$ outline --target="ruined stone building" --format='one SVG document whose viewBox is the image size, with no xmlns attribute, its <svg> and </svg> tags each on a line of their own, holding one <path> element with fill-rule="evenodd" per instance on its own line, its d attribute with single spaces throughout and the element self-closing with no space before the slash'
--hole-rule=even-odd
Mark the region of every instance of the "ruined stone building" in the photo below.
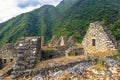
<svg viewBox="0 0 120 80">
<path fill-rule="evenodd" d="M 25 37 L 25 38 L 20 40 L 19 45 L 17 48 L 17 55 L 16 64 L 21 66 L 18 67 L 22 66 L 20 67 L 23 68 L 33 68 L 35 64 L 36 59 L 37 60 L 40 61 L 41 59 L 41 44 L 40 46 L 41 42 L 40 43 L 41 39 L 38 37 Z"/>
<path fill-rule="evenodd" d="M 107 29 L 108 28 L 99 22 L 90 23 L 90 24 L 89 28 L 82 42 L 82 44 L 77 44 L 74 39 L 73 36 L 68 37 L 64 36 L 59 37 L 55 36 L 53 36 L 48 45 L 44 44 L 44 37 L 24 37 L 19 40 L 16 44 L 15 47 L 11 44 L 10 43 L 6 44 L 1 48 L 0 53 L 0 68 L 2 68 L 8 64 L 14 62 L 15 62 L 14 65 L 13 70 L 11 74 L 11 78 L 14 79 L 18 78 L 19 77 L 24 74 L 24 71 L 33 69 L 34 68 L 37 61 L 45 60 L 55 58 L 66 56 L 74 56 L 87 54 L 103 52 L 112 50 L 112 51 L 117 49 L 117 42 L 113 35 L 112 36 L 111 32 Z"/>
<path fill-rule="evenodd" d="M 2 68 L 8 64 L 9 64 L 14 61 L 15 61 L 16 57 L 16 51 L 13 45 L 14 44 L 8 43 L 4 45 L 3 46 L 0 51 L 0 68 Z"/>
<path fill-rule="evenodd" d="M 65 46 L 69 44 L 72 45 L 76 44 L 75 43 L 73 36 L 70 36 L 69 38 L 66 36 L 57 37 L 59 36 L 53 36 L 48 46 L 51 47 L 61 46 Z"/>
<path fill-rule="evenodd" d="M 90 23 L 89 29 L 88 30 L 82 42 L 82 46 L 84 47 L 85 53 L 85 54 L 89 54 L 94 53 L 107 51 L 112 50 L 116 50 L 117 46 L 117 42 L 113 35 L 112 36 L 111 32 L 107 29 L 108 28 L 99 22 L 93 22 L 95 23 Z"/>
<path fill-rule="evenodd" d="M 70 47 L 75 44 L 74 38 L 72 36 L 68 38 L 69 37 L 63 36 L 59 37 L 57 36 L 53 36 L 52 39 L 51 39 L 49 44 L 47 45 L 49 46 L 43 46 L 42 49 L 42 54 L 41 55 L 43 60 L 54 58 L 61 57 L 61 56 L 65 56 L 65 50 L 66 50 Z"/>
<path fill-rule="evenodd" d="M 75 55 L 88 54 L 102 52 L 110 50 L 116 50 L 117 46 L 117 42 L 114 37 L 111 33 L 107 28 L 107 27 L 102 24 L 99 22 L 90 23 L 90 24 L 89 28 L 82 42 L 82 45 L 76 45 L 76 43 L 73 37 L 73 36 L 68 37 L 64 36 L 59 37 L 55 36 L 54 35 L 50 41 L 50 43 L 46 46 L 44 46 L 44 37 L 25 37 L 20 39 L 22 40 L 19 40 L 15 47 L 11 44 L 10 43 L 5 45 L 1 48 L 0 55 L 0 63 L 5 65 L 0 66 L 2 67 L 6 65 L 8 63 L 14 61 L 16 62 L 16 68 L 22 69 L 33 68 L 34 66 L 35 61 L 40 61 L 41 59 L 43 60 L 64 56 L 66 55 L 67 56 Z M 41 51 L 41 46 L 42 48 L 42 54 Z"/>
<path fill-rule="evenodd" d="M 83 47 L 77 45 L 73 45 L 75 46 L 70 47 L 66 50 L 65 51 L 66 58 L 68 56 L 75 56 L 80 55 L 84 55 L 84 51 Z"/>
<path fill-rule="evenodd" d="M 73 36 L 68 37 L 66 36 L 57 37 L 59 36 L 53 36 L 49 44 L 48 43 L 48 47 L 42 50 L 44 51 L 42 55 L 42 58 L 49 59 L 58 57 L 67 56 L 74 56 L 84 54 L 84 52 L 83 47 L 76 45 L 76 43 L 73 37 Z"/>
<path fill-rule="evenodd" d="M 16 63 L 14 69 L 14 71 L 12 73 L 12 78 L 15 78 L 19 76 L 20 74 L 18 73 L 21 73 L 25 70 L 29 69 L 33 69 L 35 65 L 36 61 L 40 61 L 41 59 L 41 38 L 37 37 L 26 37 L 22 38 L 19 42 L 19 44 L 16 48 L 17 52 Z"/>
</svg>

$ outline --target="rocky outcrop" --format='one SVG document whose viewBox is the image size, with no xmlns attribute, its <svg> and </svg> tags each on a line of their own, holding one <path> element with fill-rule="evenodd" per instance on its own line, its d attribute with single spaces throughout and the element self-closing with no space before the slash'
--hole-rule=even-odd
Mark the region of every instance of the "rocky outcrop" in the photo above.
<svg viewBox="0 0 120 80">
<path fill-rule="evenodd" d="M 59 79 L 60 80 L 66 79 L 75 80 L 73 79 L 77 80 L 75 79 L 80 80 L 88 80 L 86 79 L 93 80 L 119 80 L 120 78 L 120 62 L 114 60 L 109 58 L 105 58 L 102 60 L 104 60 L 107 66 L 108 66 L 110 67 L 106 67 L 102 68 L 102 67 L 98 69 L 98 68 L 96 69 L 94 65 L 91 64 L 93 63 L 87 62 L 83 62 L 82 64 L 82 62 L 70 68 L 67 68 L 67 69 L 63 71 L 64 70 L 60 70 L 56 72 L 53 72 L 48 75 L 50 77 L 46 77 L 45 75 L 40 75 L 40 74 L 34 77 L 33 79 L 35 80 L 39 79 L 43 80 L 47 79 L 51 80 L 55 80 Z"/>
<path fill-rule="evenodd" d="M 17 72 L 15 71 L 18 69 L 14 69 L 14 71 L 13 71 L 11 76 L 13 79 L 17 78 L 21 78 L 25 76 L 27 77 L 31 76 L 32 77 L 33 76 L 34 78 L 34 75 L 36 79 L 37 76 L 37 74 L 39 78 L 39 75 L 44 76 L 42 77 L 49 75 L 51 77 L 53 77 L 59 75 L 61 72 L 62 74 L 62 71 L 66 70 L 67 73 L 74 73 L 75 71 L 75 75 L 78 71 L 83 71 L 89 66 L 93 64 L 91 63 L 95 61 L 93 60 L 94 61 L 90 60 L 86 60 L 80 61 L 82 60 L 78 61 L 71 62 L 65 65 L 62 65 L 62 64 L 58 66 L 57 65 L 55 66 L 51 66 L 53 67 L 46 66 L 45 68 L 41 68 L 34 70 L 27 70 L 27 69 L 23 71 L 15 73 Z M 73 67 L 75 68 L 72 68 Z M 16 74 L 16 77 L 15 75 Z"/>
<path fill-rule="evenodd" d="M 120 62 L 110 58 L 102 58 L 102 59 L 108 67 L 112 67 L 115 66 L 120 65 Z"/>
</svg>

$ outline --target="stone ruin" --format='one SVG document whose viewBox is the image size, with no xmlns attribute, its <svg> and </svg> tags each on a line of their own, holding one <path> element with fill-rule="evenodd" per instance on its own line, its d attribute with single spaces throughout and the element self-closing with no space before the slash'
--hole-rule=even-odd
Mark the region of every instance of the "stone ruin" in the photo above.
<svg viewBox="0 0 120 80">
<path fill-rule="evenodd" d="M 45 45 L 44 40 L 44 36 L 41 36 L 41 47 L 43 47 Z"/>
<path fill-rule="evenodd" d="M 35 65 L 36 61 L 40 61 L 41 59 L 41 39 L 38 37 L 26 37 L 22 39 L 19 41 L 19 45 L 20 46 L 16 47 L 17 51 L 16 63 L 14 69 L 13 67 L 12 77 L 11 75 L 12 79 L 15 79 L 21 75 L 20 73 L 21 73 L 25 70 L 29 69 L 33 69 Z"/>
<path fill-rule="evenodd" d="M 43 51 L 41 55 L 43 57 L 41 58 L 45 58 L 42 60 L 46 59 L 44 60 L 48 59 L 60 57 L 65 56 L 65 50 L 67 50 L 67 49 L 75 44 L 74 38 L 72 36 L 68 38 L 69 37 L 63 36 L 59 37 L 57 36 L 53 36 L 51 40 L 50 39 L 50 43 L 46 46 L 43 46 L 42 51 Z"/>
<path fill-rule="evenodd" d="M 117 42 L 115 38 L 107 28 L 107 27 L 102 24 L 103 23 L 97 22 L 93 22 L 95 23 L 90 23 L 89 29 L 88 30 L 82 42 L 82 46 L 84 47 L 85 52 L 83 53 L 88 54 L 94 53 L 107 51 L 112 50 L 116 50 L 117 48 Z"/>
<path fill-rule="evenodd" d="M 65 56 L 73 56 L 87 54 L 102 52 L 110 50 L 116 50 L 117 48 L 117 42 L 113 35 L 111 33 L 107 28 L 107 27 L 103 25 L 99 22 L 93 22 L 95 23 L 90 23 L 90 26 L 82 42 L 82 44 L 77 44 L 74 39 L 73 36 L 70 36 L 69 38 L 65 36 L 57 37 L 58 36 L 53 36 L 48 45 L 45 45 L 44 42 L 44 37 L 27 37 L 21 38 L 15 46 L 15 47 L 11 44 L 7 44 L 2 47 L 0 53 L 0 64 L 2 64 L 0 67 L 1 68 L 5 66 L 9 63 L 15 62 L 12 73 L 11 74 L 11 78 L 14 79 L 15 79 L 21 76 L 24 71 L 28 70 L 33 69 L 37 61 L 38 61 L 54 58 Z"/>
<path fill-rule="evenodd" d="M 74 36 L 70 36 L 69 38 L 66 36 L 57 37 L 59 36 L 53 36 L 49 44 L 48 45 L 47 50 L 43 50 L 49 52 L 49 55 L 45 55 L 45 53 L 41 55 L 44 55 L 41 57 L 48 57 L 48 59 L 51 58 L 52 55 L 52 58 L 66 56 L 70 56 L 74 55 L 72 56 L 79 55 L 80 55 L 84 53 L 84 51 L 82 47 L 78 45 L 76 45 L 75 41 L 73 37 Z"/>
<path fill-rule="evenodd" d="M 24 61 L 29 62 L 27 63 L 32 63 L 32 60 L 34 63 L 35 60 L 39 60 L 40 62 L 41 58 L 41 48 L 40 43 L 41 45 L 40 38 L 38 37 L 25 37 L 25 38 L 21 40 L 18 47 L 17 48 L 17 61 L 18 61 L 22 60 L 22 57 Z M 28 64 L 27 66 L 29 66 Z"/>
<path fill-rule="evenodd" d="M 65 36 L 61 36 L 60 38 L 56 36 L 53 36 L 48 46 L 50 47 L 61 46 L 65 46 L 66 45 L 68 41 L 67 42 L 68 38 Z"/>
<path fill-rule="evenodd" d="M 0 51 L 0 69 L 1 69 L 7 65 L 8 65 L 13 62 L 15 62 L 16 56 L 16 51 L 13 45 L 14 44 L 8 43 L 4 45 L 3 46 Z"/>
</svg>

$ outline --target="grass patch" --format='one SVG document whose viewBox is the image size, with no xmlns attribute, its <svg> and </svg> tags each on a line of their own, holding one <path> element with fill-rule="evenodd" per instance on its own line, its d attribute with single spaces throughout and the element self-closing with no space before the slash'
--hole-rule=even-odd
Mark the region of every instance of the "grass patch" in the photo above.
<svg viewBox="0 0 120 80">
<path fill-rule="evenodd" d="M 40 61 L 35 61 L 35 66 L 38 66 L 40 63 Z"/>
<path fill-rule="evenodd" d="M 71 54 L 71 56 L 76 56 L 76 52 L 74 50 Z"/>
<path fill-rule="evenodd" d="M 99 52 L 93 55 L 96 57 L 100 58 L 110 56 L 112 56 L 118 53 L 118 52 L 114 50 L 110 50 L 110 51 Z"/>
<path fill-rule="evenodd" d="M 105 65 L 103 60 L 99 59 L 98 60 L 96 64 L 95 66 L 94 64 L 94 68 L 97 69 L 105 68 Z"/>
<path fill-rule="evenodd" d="M 111 57 L 111 58 L 120 62 L 120 53 L 119 53 L 116 55 Z"/>
</svg>

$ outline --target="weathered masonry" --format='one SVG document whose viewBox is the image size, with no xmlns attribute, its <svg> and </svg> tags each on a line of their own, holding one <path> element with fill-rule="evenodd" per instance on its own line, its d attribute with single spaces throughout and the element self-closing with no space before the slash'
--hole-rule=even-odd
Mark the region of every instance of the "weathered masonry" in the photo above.
<svg viewBox="0 0 120 80">
<path fill-rule="evenodd" d="M 3 46 L 0 51 L 0 68 L 2 68 L 7 65 L 8 65 L 12 62 L 14 61 L 15 63 L 16 55 L 16 51 L 13 45 L 14 44 L 8 43 L 4 45 Z"/>
<path fill-rule="evenodd" d="M 26 38 L 22 39 L 21 40 L 18 47 L 17 48 L 17 54 L 16 63 L 17 67 L 21 68 L 21 69 L 26 68 L 30 69 L 28 68 L 33 68 L 35 64 L 35 61 L 38 60 L 38 62 L 41 58 L 41 44 L 40 46 L 41 42 L 40 43 L 41 39 L 38 37 L 24 37 Z"/>
<path fill-rule="evenodd" d="M 110 50 L 116 50 L 117 48 L 117 42 L 113 35 L 112 36 L 111 32 L 107 29 L 108 28 L 99 22 L 93 22 L 95 23 L 90 23 L 89 29 L 88 30 L 82 42 L 82 46 L 84 47 L 85 53 L 85 54 L 89 54 L 93 53 L 102 52 Z"/>
<path fill-rule="evenodd" d="M 13 76 L 10 76 L 14 79 L 20 76 L 20 74 L 18 74 L 25 70 L 29 69 L 33 69 L 35 65 L 36 60 L 37 61 L 40 61 L 41 59 L 41 38 L 37 37 L 24 37 L 26 38 L 22 38 L 19 42 L 18 47 L 16 47 L 17 53 L 16 62 L 15 66 L 11 75 Z"/>
</svg>

